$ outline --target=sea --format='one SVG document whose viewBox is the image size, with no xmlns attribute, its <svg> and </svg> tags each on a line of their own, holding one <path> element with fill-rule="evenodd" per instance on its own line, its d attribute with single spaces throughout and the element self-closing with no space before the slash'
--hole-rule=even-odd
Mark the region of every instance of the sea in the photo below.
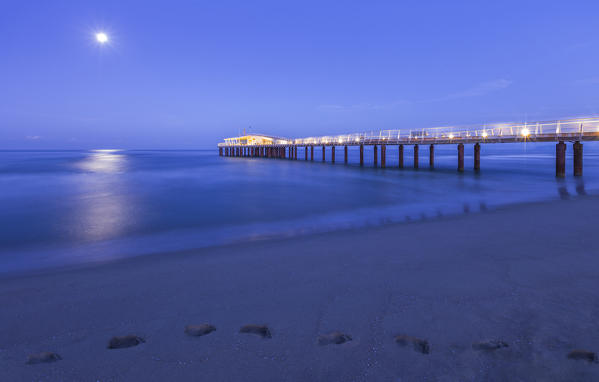
<svg viewBox="0 0 599 382">
<path fill-rule="evenodd" d="M 343 147 L 336 147 L 336 164 L 331 164 L 331 149 L 327 148 L 324 163 L 320 146 L 315 148 L 314 161 L 305 161 L 303 148 L 298 149 L 298 160 L 257 158 L 220 157 L 217 150 L 132 150 L 106 149 L 71 151 L 0 151 L 0 275 L 65 267 L 104 263 L 134 256 L 192 250 L 235 243 L 435 219 L 448 215 L 480 213 L 511 204 L 575 198 L 599 191 L 599 143 L 584 143 L 584 176 L 573 177 L 572 146 L 568 143 L 566 178 L 555 178 L 555 143 L 529 143 L 482 145 L 480 173 L 473 171 L 473 146 L 466 145 L 465 173 L 457 173 L 457 149 L 455 145 L 435 145 L 434 168 L 430 168 L 428 146 L 420 145 L 419 169 L 413 169 L 413 148 L 405 145 L 403 169 L 398 168 L 398 146 L 387 146 L 385 169 L 373 167 L 373 147 L 365 147 L 365 166 L 359 166 L 359 153 L 356 147 L 349 148 L 349 164 L 343 164 Z"/>
</svg>

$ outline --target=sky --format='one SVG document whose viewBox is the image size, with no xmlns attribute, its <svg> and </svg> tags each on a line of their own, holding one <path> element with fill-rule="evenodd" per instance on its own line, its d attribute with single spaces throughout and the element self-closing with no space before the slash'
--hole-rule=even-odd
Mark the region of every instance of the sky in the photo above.
<svg viewBox="0 0 599 382">
<path fill-rule="evenodd" d="M 0 149 L 82 149 L 105 148 L 151 149 L 213 149 L 221 139 L 246 131 L 286 137 L 300 137 L 368 131 L 515 121 L 537 121 L 599 114 L 599 0 L 494 1 L 308 1 L 132 1 L 117 0 L 87 1 L 0 0 Z M 109 35 L 109 43 L 101 45 L 94 38 L 99 30 Z"/>
</svg>

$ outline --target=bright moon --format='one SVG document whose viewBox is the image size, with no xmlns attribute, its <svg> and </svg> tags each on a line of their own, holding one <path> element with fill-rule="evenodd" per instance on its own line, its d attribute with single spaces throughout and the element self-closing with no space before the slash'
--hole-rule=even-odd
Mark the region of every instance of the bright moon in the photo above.
<svg viewBox="0 0 599 382">
<path fill-rule="evenodd" d="M 105 44 L 104 43 L 108 42 L 108 38 L 107 34 L 103 32 L 98 32 L 100 33 L 96 33 L 95 38 L 96 36 L 96 40 L 101 44 Z"/>
</svg>

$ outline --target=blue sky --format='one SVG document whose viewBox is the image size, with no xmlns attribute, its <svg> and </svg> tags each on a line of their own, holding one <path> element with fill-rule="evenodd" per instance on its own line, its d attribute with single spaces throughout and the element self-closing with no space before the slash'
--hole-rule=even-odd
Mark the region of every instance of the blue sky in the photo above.
<svg viewBox="0 0 599 382">
<path fill-rule="evenodd" d="M 0 149 L 85 148 L 213 148 L 218 141 L 251 126 L 251 131 L 294 137 L 387 129 L 548 119 L 599 114 L 599 1 L 296 1 L 24 1 L 2 0 L 0 7 Z M 94 41 L 94 32 L 101 30 L 108 32 L 111 42 L 103 47 Z"/>
</svg>

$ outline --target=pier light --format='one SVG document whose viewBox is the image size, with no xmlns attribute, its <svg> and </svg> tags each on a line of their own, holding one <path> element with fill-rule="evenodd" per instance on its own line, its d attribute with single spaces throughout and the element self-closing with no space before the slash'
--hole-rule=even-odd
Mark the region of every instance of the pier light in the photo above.
<svg viewBox="0 0 599 382">
<path fill-rule="evenodd" d="M 488 137 L 488 133 L 485 131 L 483 131 L 482 136 L 484 138 Z"/>
<path fill-rule="evenodd" d="M 521 135 L 525 137 L 526 137 L 530 135 L 530 130 L 527 128 L 523 128 L 521 131 Z"/>
<path fill-rule="evenodd" d="M 448 136 L 449 139 L 453 139 L 454 138 L 454 134 L 450 133 Z"/>
</svg>

